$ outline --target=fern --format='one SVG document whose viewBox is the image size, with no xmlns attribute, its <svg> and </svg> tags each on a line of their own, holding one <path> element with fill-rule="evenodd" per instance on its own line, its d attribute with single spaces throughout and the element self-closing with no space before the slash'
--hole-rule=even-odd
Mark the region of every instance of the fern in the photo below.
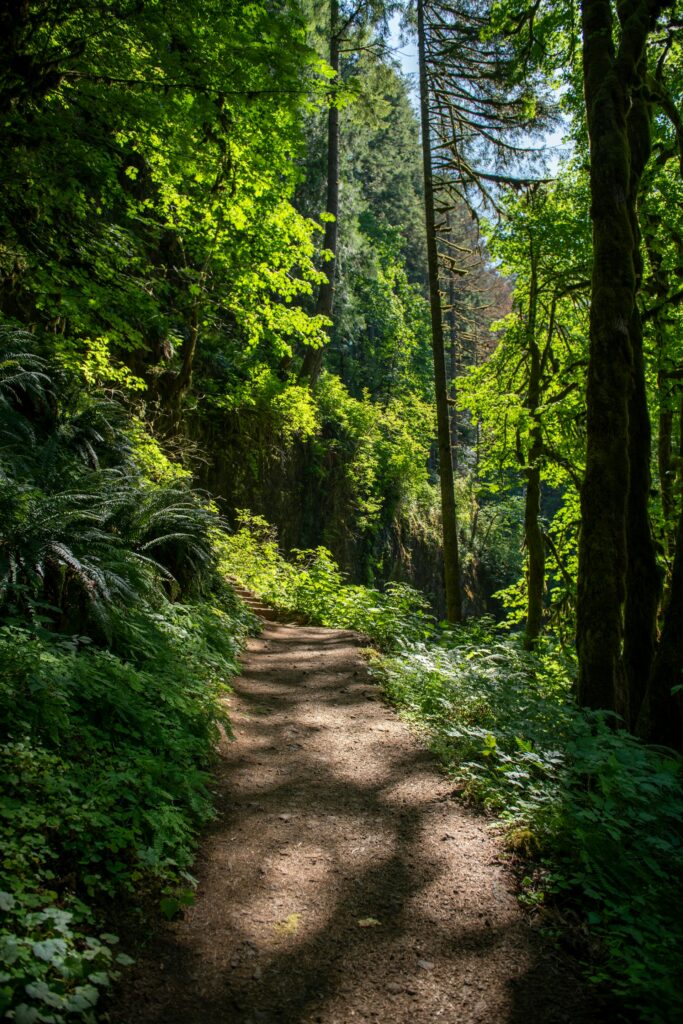
<svg viewBox="0 0 683 1024">
<path fill-rule="evenodd" d="M 31 351 L 32 337 L 6 328 L 0 332 L 0 615 L 69 632 L 89 633 L 97 641 L 115 642 L 117 610 L 137 605 L 153 608 L 169 594 L 179 595 L 210 577 L 213 565 L 211 534 L 221 520 L 183 480 L 164 486 L 148 479 L 137 464 L 129 417 L 121 402 L 88 390 L 82 380 L 70 376 Z"/>
</svg>

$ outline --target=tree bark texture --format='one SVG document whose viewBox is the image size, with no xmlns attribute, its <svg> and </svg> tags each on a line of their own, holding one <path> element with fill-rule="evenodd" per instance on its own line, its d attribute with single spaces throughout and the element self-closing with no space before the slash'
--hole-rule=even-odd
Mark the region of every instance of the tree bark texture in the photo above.
<svg viewBox="0 0 683 1024">
<path fill-rule="evenodd" d="M 627 569 L 625 615 L 624 662 L 628 688 L 628 726 L 634 729 L 644 696 L 657 644 L 657 615 L 661 594 L 661 575 L 658 567 L 649 514 L 649 498 L 651 487 L 651 427 L 647 399 L 642 324 L 638 303 L 634 302 L 629 329 L 633 362 L 633 378 L 628 410 L 629 424 L 629 492 L 627 510 Z M 644 84 L 647 78 L 647 55 L 643 52 L 636 71 L 638 84 L 633 89 L 627 119 L 630 160 L 629 208 L 634 242 L 634 267 L 636 278 L 636 293 L 641 289 L 644 267 L 637 205 L 643 174 L 651 153 L 651 132 L 652 108 L 645 94 Z"/>
<path fill-rule="evenodd" d="M 658 467 L 660 492 L 665 523 L 665 530 L 667 541 L 669 536 L 668 526 L 674 519 L 674 499 L 672 453 L 673 445 L 674 417 L 672 410 L 660 407 L 658 437 Z M 664 383 L 660 373 L 659 388 L 661 401 L 664 395 Z"/>
<path fill-rule="evenodd" d="M 451 448 L 454 470 L 457 470 L 458 444 L 457 387 L 457 378 L 459 373 L 458 356 L 458 333 L 456 303 L 457 296 L 456 291 L 455 276 L 451 275 L 449 285 L 450 323 L 450 344 L 449 361 L 450 383 L 449 396 Z"/>
<path fill-rule="evenodd" d="M 641 143 L 627 122 L 634 97 L 643 84 L 638 75 L 643 73 L 645 45 L 660 5 L 647 0 L 634 0 L 617 5 L 621 22 L 619 48 L 615 53 L 612 5 L 608 0 L 582 0 L 584 86 L 590 149 L 591 212 L 593 231 L 593 262 L 587 402 L 587 448 L 586 471 L 581 494 L 582 525 L 579 552 L 577 619 L 577 644 L 579 659 L 578 701 L 584 706 L 614 710 L 628 718 L 629 706 L 623 651 L 627 581 L 633 585 L 635 568 L 629 570 L 628 549 L 643 521 L 630 504 L 630 494 L 642 499 L 641 439 L 633 436 L 640 427 L 634 421 L 629 431 L 629 411 L 637 412 L 641 397 L 635 393 L 638 374 L 632 343 L 636 340 L 636 298 L 641 266 L 639 262 L 636 201 L 638 171 L 631 177 L 632 159 L 636 165 L 642 156 L 631 147 Z M 631 454 L 634 454 L 634 487 L 631 493 Z"/>
<path fill-rule="evenodd" d="M 323 247 L 333 255 L 326 265 L 326 280 L 321 283 L 316 303 L 315 314 L 324 316 L 331 320 L 334 306 L 339 207 L 339 157 L 340 141 L 339 110 L 336 101 L 332 101 L 328 112 L 327 129 L 327 176 L 326 211 L 330 219 L 326 220 Z M 339 84 L 340 66 L 339 0 L 330 0 L 330 65 L 336 74 L 335 82 Z M 322 370 L 324 347 L 307 348 L 300 373 L 300 378 L 308 381 L 311 387 L 315 386 Z"/>
<path fill-rule="evenodd" d="M 540 522 L 541 500 L 541 477 L 540 460 L 542 452 L 542 433 L 539 412 L 541 393 L 541 355 L 536 334 L 538 290 L 537 259 L 532 244 L 530 254 L 531 275 L 527 327 L 527 346 L 530 358 L 530 366 L 527 407 L 531 420 L 530 443 L 525 472 L 526 482 L 524 527 L 527 552 L 527 613 L 524 642 L 525 649 L 532 650 L 542 630 L 543 606 L 543 597 L 545 585 L 545 544 Z"/>
<path fill-rule="evenodd" d="M 448 621 L 462 621 L 462 601 L 450 425 L 449 420 L 448 393 L 442 312 L 439 288 L 439 267 L 435 221 L 430 119 L 429 89 L 427 73 L 424 10 L 424 0 L 418 0 L 418 41 L 420 100 L 428 269 L 437 424 L 444 563 L 444 573 Z"/>
<path fill-rule="evenodd" d="M 666 745 L 678 750 L 683 751 L 683 689 L 674 693 L 675 688 L 683 686 L 683 508 L 679 517 L 676 540 L 676 547 L 669 599 L 661 637 L 637 724 L 637 733 L 647 741 Z M 683 464 L 683 430 L 681 436 L 680 458 Z M 683 417 L 683 402 L 680 410 Z"/>
</svg>

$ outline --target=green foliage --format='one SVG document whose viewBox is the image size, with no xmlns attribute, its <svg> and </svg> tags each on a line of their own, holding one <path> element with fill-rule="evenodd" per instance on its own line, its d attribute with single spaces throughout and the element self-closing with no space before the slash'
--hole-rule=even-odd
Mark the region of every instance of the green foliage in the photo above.
<svg viewBox="0 0 683 1024">
<path fill-rule="evenodd" d="M 321 381 L 316 394 L 324 436 L 324 447 L 339 454 L 342 459 L 346 488 L 351 502 L 355 505 L 358 527 L 368 529 L 379 520 L 385 523 L 397 517 L 414 500 L 428 481 L 426 465 L 433 432 L 433 411 L 430 405 L 413 394 L 393 394 L 382 403 L 371 402 L 367 393 L 360 399 L 352 397 L 337 377 L 327 373 Z"/>
<path fill-rule="evenodd" d="M 94 1010 L 100 996 L 120 974 L 119 968 L 133 962 L 126 954 L 115 952 L 112 948 L 118 941 L 117 936 L 109 934 L 87 934 L 82 924 L 75 923 L 75 917 L 83 920 L 85 908 L 80 904 L 76 913 L 56 906 L 44 906 L 40 895 L 26 894 L 17 898 L 8 892 L 0 892 L 0 905 L 3 911 L 4 924 L 0 936 L 0 1011 L 19 1024 L 54 1024 L 58 1022 L 79 1020 L 87 1024 L 93 1024 L 97 1020 Z"/>
<path fill-rule="evenodd" d="M 188 888 L 197 832 L 212 816 L 209 767 L 220 724 L 229 731 L 229 721 L 219 701 L 235 671 L 239 639 L 252 622 L 234 603 L 230 612 L 208 604 L 160 606 L 154 614 L 128 612 L 119 642 L 126 657 L 86 644 L 87 637 L 41 636 L 13 625 L 0 628 L 0 654 L 4 668 L 0 694 L 0 775 L 4 781 L 0 805 L 0 886 L 14 913 L 5 916 L 0 936 L 3 957 L 2 996 L 17 1020 L 92 1020 L 98 989 L 109 984 L 117 959 L 97 936 L 97 922 L 114 901 L 152 900 L 158 889 Z"/>
<path fill-rule="evenodd" d="M 126 382 L 145 382 L 165 397 L 186 387 L 194 358 L 186 349 L 193 338 L 204 352 L 229 352 L 237 363 L 257 346 L 280 358 L 294 343 L 320 343 L 321 319 L 305 315 L 298 302 L 321 279 L 314 263 L 316 225 L 291 205 L 301 136 L 298 124 L 303 108 L 326 89 L 326 68 L 305 42 L 305 26 L 297 6 L 203 0 L 191 6 L 175 1 L 161 5 L 75 0 L 58 14 L 48 5 L 14 12 L 3 31 L 4 62 L 12 69 L 0 82 L 0 107 L 4 128 L 0 151 L 0 309 L 53 331 L 56 353 L 69 365 L 107 363 L 109 373 L 126 374 L 110 363 L 109 352 L 136 365 Z"/>
<path fill-rule="evenodd" d="M 506 513 L 524 485 L 528 469 L 539 470 L 542 492 L 541 529 L 552 541 L 546 544 L 547 565 L 546 618 L 568 635 L 573 623 L 574 590 L 568 583 L 575 579 L 578 529 L 578 492 L 583 472 L 584 450 L 584 399 L 587 352 L 590 270 L 590 245 L 588 235 L 588 199 L 585 181 L 577 167 L 566 166 L 556 181 L 521 196 L 511 194 L 506 198 L 505 215 L 492 231 L 487 244 L 501 271 L 514 280 L 513 309 L 497 326 L 501 331 L 499 343 L 490 357 L 459 380 L 458 404 L 479 422 L 483 440 L 477 472 L 479 501 L 510 521 Z M 522 622 L 526 613 L 527 587 L 525 573 L 502 579 L 496 598 L 504 604 L 511 626 Z"/>
<path fill-rule="evenodd" d="M 223 572 L 276 606 L 301 614 L 312 622 L 332 627 L 358 630 L 385 649 L 393 649 L 433 635 L 435 627 L 434 619 L 427 611 L 428 605 L 421 594 L 405 584 L 390 583 L 383 592 L 370 588 L 345 584 L 343 575 L 327 550 L 321 547 L 313 551 L 294 551 L 294 562 L 285 560 L 279 550 L 275 533 L 264 519 L 242 511 L 239 519 L 240 528 L 232 535 L 221 540 L 221 568 Z"/>
<path fill-rule="evenodd" d="M 0 355 L 0 725 L 0 904 L 5 912 L 0 932 L 0 1010 L 18 1022 L 94 1021 L 97 997 L 128 959 L 112 952 L 113 937 L 98 937 L 100 923 L 117 901 L 153 900 L 161 889 L 181 907 L 198 830 L 211 816 L 209 762 L 222 726 L 229 734 L 229 723 L 220 699 L 235 671 L 239 641 L 253 625 L 253 617 L 213 577 L 213 539 L 221 523 L 149 435 L 112 397 L 94 393 L 76 373 L 63 371 L 30 350 L 31 339 L 14 331 L 4 333 Z"/>
<path fill-rule="evenodd" d="M 176 592 L 209 576 L 211 560 L 210 530 L 219 520 L 178 475 L 174 480 L 161 460 L 156 480 L 146 478 L 143 467 L 150 459 L 150 442 L 138 467 L 134 446 L 141 427 L 130 424 L 120 404 L 87 388 L 77 374 L 65 372 L 25 348 L 32 340 L 14 330 L 0 334 L 0 499 L 2 542 L 0 549 L 0 611 L 7 615 L 55 625 L 63 631 L 99 632 L 112 639 L 116 609 L 144 600 L 152 603 L 168 589 Z"/>
<path fill-rule="evenodd" d="M 590 965 L 593 979 L 606 985 L 639 1013 L 640 1020 L 665 1024 L 683 1011 L 683 996 L 677 964 L 683 933 L 675 894 L 683 887 L 683 809 L 681 761 L 671 753 L 648 748 L 623 731 L 615 731 L 606 718 L 578 710 L 571 698 L 572 660 L 549 643 L 537 655 L 524 652 L 516 638 L 504 640 L 481 624 L 444 635 L 439 644 L 416 644 L 377 664 L 376 671 L 389 698 L 426 732 L 447 766 L 465 781 L 465 793 L 500 815 L 511 848 L 526 857 L 542 857 L 545 891 L 572 902 L 585 917 L 601 951 Z M 543 889 L 527 890 L 526 902 L 537 907 L 544 901 Z"/>
</svg>

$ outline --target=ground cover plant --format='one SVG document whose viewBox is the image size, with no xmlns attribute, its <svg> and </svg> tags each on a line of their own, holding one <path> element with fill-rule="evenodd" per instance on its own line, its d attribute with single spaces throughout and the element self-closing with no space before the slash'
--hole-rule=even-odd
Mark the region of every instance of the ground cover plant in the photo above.
<svg viewBox="0 0 683 1024">
<path fill-rule="evenodd" d="M 238 641 L 250 623 L 216 577 L 217 548 L 228 573 L 309 620 L 361 630 L 383 653 L 375 666 L 387 692 L 463 779 L 466 794 L 500 816 L 512 848 L 536 861 L 524 897 L 531 911 L 552 891 L 577 906 L 596 950 L 592 966 L 643 1020 L 683 1016 L 673 965 L 680 956 L 680 759 L 683 748 L 683 61 L 683 0 L 457 0 L 282 0 L 67 0 L 6 0 L 0 9 L 0 633 L 6 671 L 0 692 L 7 858 L 0 887 L 6 937 L 2 1011 L 26 1020 L 87 1015 L 117 956 L 97 916 L 128 893 L 177 910 L 194 836 L 209 812 L 206 772 Z M 232 525 L 241 507 L 269 517 L 288 555 L 285 562 L 262 520 L 222 541 L 218 507 Z"/>
<path fill-rule="evenodd" d="M 381 648 L 372 668 L 389 700 L 422 730 L 448 770 L 464 784 L 463 794 L 496 814 L 509 846 L 529 868 L 522 882 L 521 900 L 535 913 L 547 903 L 579 913 L 585 942 L 583 954 L 591 979 L 615 993 L 641 1020 L 664 1024 L 683 1012 L 683 993 L 676 954 L 683 937 L 677 902 L 671 896 L 683 886 L 683 766 L 674 751 L 645 745 L 624 730 L 616 729 L 610 715 L 579 710 L 572 696 L 576 668 L 572 653 L 548 639 L 532 653 L 524 650 L 522 637 L 497 628 L 489 619 L 458 627 L 437 624 L 426 612 L 419 594 L 404 587 L 379 591 L 345 584 L 343 575 L 326 551 L 297 552 L 293 561 L 283 558 L 273 532 L 262 519 L 243 515 L 241 529 L 226 541 L 221 568 L 270 602 L 323 625 L 362 630 Z"/>
<path fill-rule="evenodd" d="M 301 614 L 311 621 L 332 627 L 353 629 L 363 633 L 384 649 L 391 650 L 434 635 L 435 620 L 428 610 L 428 603 L 422 594 L 406 584 L 389 583 L 384 591 L 345 583 L 343 574 L 326 548 L 293 551 L 289 561 L 280 553 L 275 532 L 263 518 L 242 510 L 239 514 L 237 531 L 220 539 L 221 567 L 224 573 L 278 607 Z"/>
<path fill-rule="evenodd" d="M 0 499 L 3 514 L 0 541 L 0 849 L 0 1014 L 21 1024 L 94 1019 L 99 996 L 129 961 L 105 923 L 127 905 L 146 905 L 170 916 L 192 897 L 191 865 L 198 831 L 211 817 L 210 766 L 220 727 L 231 728 L 220 699 L 235 671 L 240 640 L 253 625 L 253 618 L 212 573 L 212 534 L 221 523 L 145 432 L 111 398 L 103 399 L 31 350 L 31 338 L 6 332 L 0 357 Z"/>
</svg>

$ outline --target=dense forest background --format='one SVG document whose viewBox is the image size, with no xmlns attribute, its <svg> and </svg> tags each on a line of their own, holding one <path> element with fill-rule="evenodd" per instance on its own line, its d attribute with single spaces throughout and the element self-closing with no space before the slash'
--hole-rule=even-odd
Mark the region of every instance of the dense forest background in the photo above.
<svg viewBox="0 0 683 1024">
<path fill-rule="evenodd" d="M 192 898 L 191 862 L 198 829 L 210 818 L 209 769 L 218 726 L 231 728 L 219 703 L 245 634 L 258 626 L 228 585 L 234 578 L 315 621 L 361 628 L 383 649 L 386 691 L 431 730 L 446 762 L 468 765 L 470 793 L 508 816 L 515 848 L 528 858 L 550 857 L 526 899 L 574 899 L 601 944 L 593 974 L 643 1019 L 666 1021 L 683 997 L 674 967 L 681 932 L 672 910 L 682 880 L 680 758 L 683 739 L 682 120 L 681 6 L 673 2 L 550 4 L 517 0 L 426 0 L 415 4 L 206 0 L 10 0 L 0 8 L 0 601 L 3 874 L 0 1008 L 18 1022 L 94 1019 L 98 995 L 129 959 L 101 927 L 119 898 L 172 915 Z M 420 74 L 406 77 L 394 51 L 399 16 L 405 40 L 418 40 Z M 544 142 L 554 130 L 570 141 L 559 162 Z"/>
</svg>

